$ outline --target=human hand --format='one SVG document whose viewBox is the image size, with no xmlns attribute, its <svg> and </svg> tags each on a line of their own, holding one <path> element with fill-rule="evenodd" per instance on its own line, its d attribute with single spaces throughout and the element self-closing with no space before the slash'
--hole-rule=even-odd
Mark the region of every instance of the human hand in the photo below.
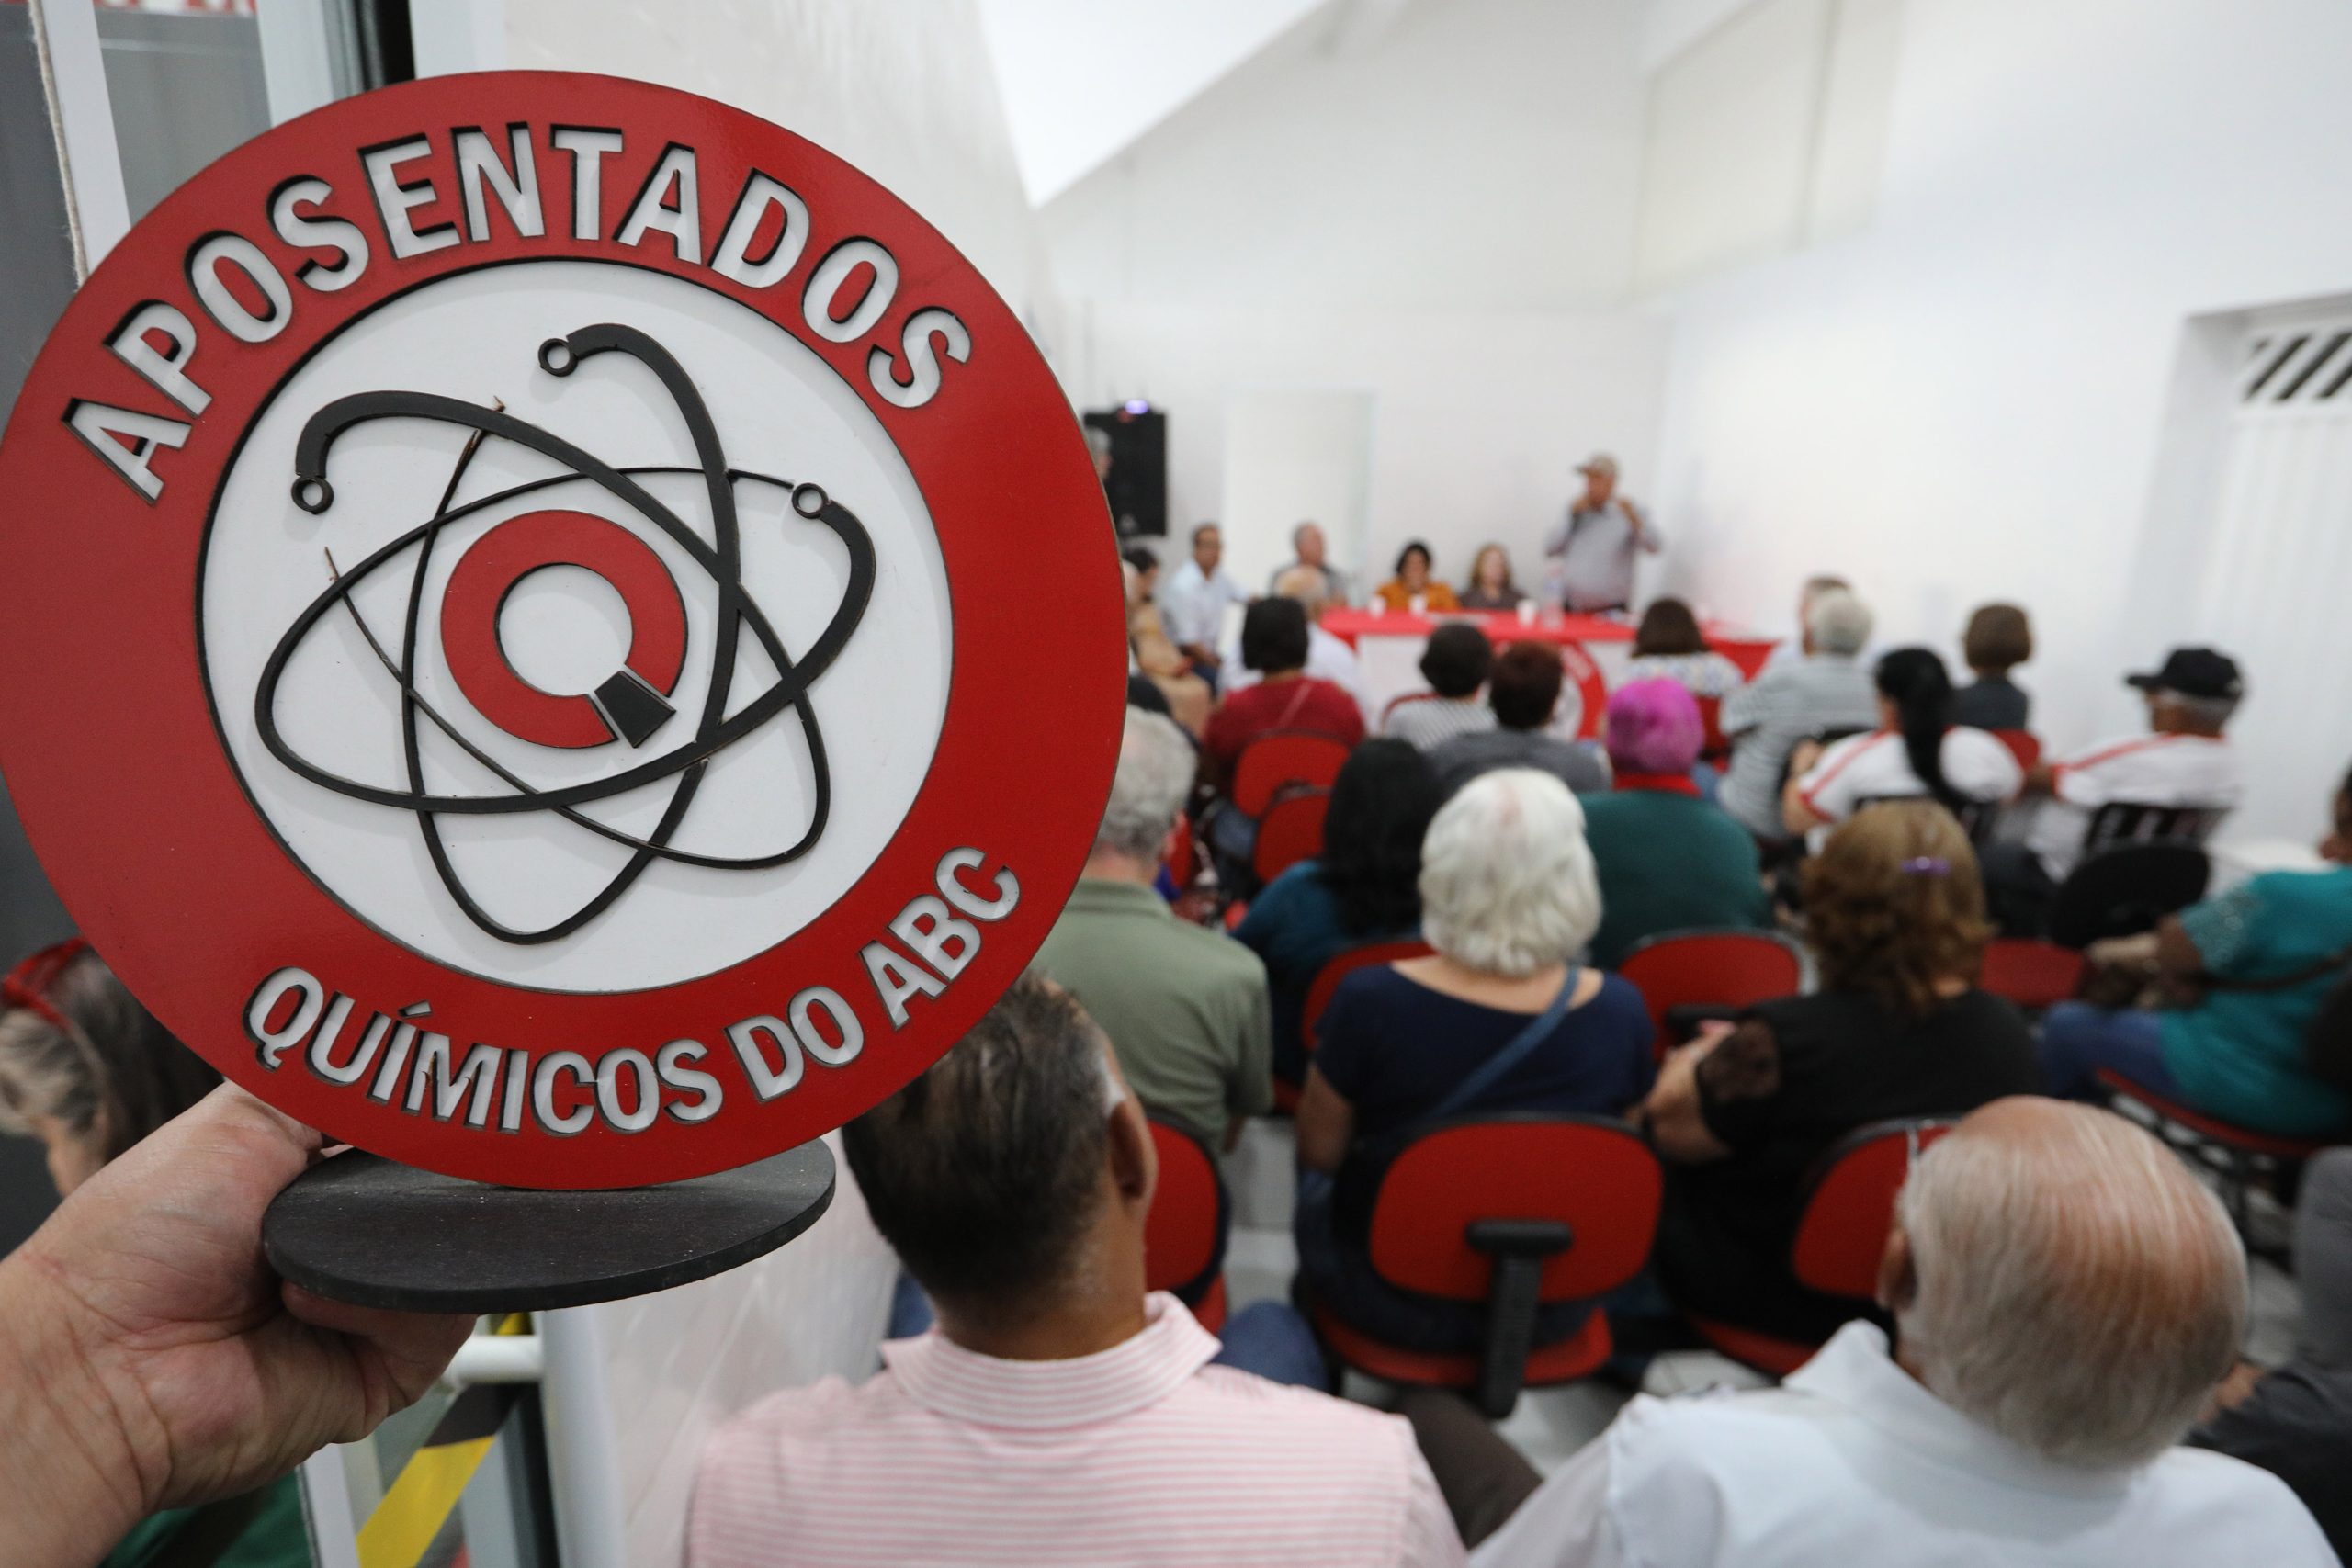
<svg viewBox="0 0 2352 1568">
<path fill-rule="evenodd" d="M 0 1269 L 0 1319 L 9 1330 L 0 1358 L 0 1517 L 8 1520 L 13 1564 L 93 1562 L 145 1514 L 243 1492 L 288 1471 L 328 1442 L 356 1440 L 431 1385 L 470 1328 L 470 1317 L 401 1314 L 332 1303 L 278 1280 L 261 1256 L 260 1221 L 271 1199 L 319 1156 L 321 1137 L 232 1086 L 223 1088 L 85 1182 Z"/>
<path fill-rule="evenodd" d="M 1792 748 L 1789 754 L 1788 776 L 1792 779 L 1801 777 L 1812 770 L 1826 750 L 1820 741 L 1808 738 L 1797 741 Z"/>
</svg>

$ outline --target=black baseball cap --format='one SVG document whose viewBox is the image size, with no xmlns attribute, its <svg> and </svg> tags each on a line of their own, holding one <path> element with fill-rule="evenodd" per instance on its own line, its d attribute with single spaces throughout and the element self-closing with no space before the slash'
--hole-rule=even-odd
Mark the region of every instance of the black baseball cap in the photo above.
<svg viewBox="0 0 2352 1568">
<path fill-rule="evenodd" d="M 2144 692 L 2169 691 L 2187 696 L 2234 700 L 2243 694 L 2244 682 L 2236 662 L 2225 655 L 2208 647 L 2176 648 L 2169 652 L 2161 669 L 2152 673 L 2136 673 L 2127 676 L 2127 683 Z"/>
</svg>

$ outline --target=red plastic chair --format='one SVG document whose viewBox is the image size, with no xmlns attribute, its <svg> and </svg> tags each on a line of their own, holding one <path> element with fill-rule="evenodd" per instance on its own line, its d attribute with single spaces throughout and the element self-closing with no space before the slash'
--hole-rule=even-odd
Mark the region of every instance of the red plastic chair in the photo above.
<svg viewBox="0 0 2352 1568">
<path fill-rule="evenodd" d="M 1371 1219 L 1370 1258 L 1375 1272 L 1397 1289 L 1487 1306 L 1487 1338 L 1481 1355 L 1434 1353 L 1386 1344 L 1355 1329 L 1327 1308 L 1316 1308 L 1316 1330 L 1337 1358 L 1363 1372 L 1398 1382 L 1474 1389 L 1476 1403 L 1492 1418 L 1509 1414 L 1522 1385 L 1556 1383 L 1589 1375 L 1613 1353 L 1605 1314 L 1596 1307 L 1577 1331 L 1555 1344 L 1532 1346 L 1535 1314 L 1540 1304 L 1595 1301 L 1636 1276 L 1651 1251 L 1663 1182 L 1655 1156 L 1633 1129 L 1597 1116 L 1510 1116 L 1455 1122 L 1416 1140 L 1398 1156 L 1383 1179 Z"/>
<path fill-rule="evenodd" d="M 1194 840 L 1188 817 L 1180 813 L 1171 834 L 1165 866 L 1179 895 L 1193 886 L 1197 871 L 1194 859 Z"/>
<path fill-rule="evenodd" d="M 1227 1315 L 1227 1293 L 1221 1269 L 1229 1219 L 1229 1200 L 1207 1147 L 1187 1132 L 1153 1119 L 1149 1123 L 1159 1160 L 1159 1179 L 1146 1221 L 1147 1289 L 1170 1291 L 1185 1302 L 1203 1326 L 1216 1333 Z"/>
<path fill-rule="evenodd" d="M 1643 993 L 1657 1031 L 1656 1049 L 1661 1057 L 1677 1043 L 1668 1017 L 1670 1010 L 1692 1006 L 1719 1007 L 1730 1013 L 1759 1001 L 1798 994 L 1804 980 L 1803 952 L 1791 941 L 1774 932 L 1741 929 L 1664 933 L 1636 944 L 1618 965 L 1618 972 Z"/>
<path fill-rule="evenodd" d="M 1703 735 L 1701 758 L 1712 763 L 1718 763 L 1728 758 L 1731 749 L 1730 742 L 1722 731 L 1720 720 L 1722 697 L 1699 696 L 1694 699 L 1702 722 Z"/>
<path fill-rule="evenodd" d="M 1807 1180 L 1808 1194 L 1792 1249 L 1792 1269 L 1800 1283 L 1819 1292 L 1868 1302 L 1875 1295 L 1879 1269 L 1893 1223 L 1896 1200 L 1915 1158 L 1953 1126 L 1950 1121 L 1900 1120 L 1870 1123 L 1846 1135 L 1818 1160 Z M 1720 1353 L 1776 1376 L 1786 1376 L 1808 1361 L 1820 1347 L 1687 1314 L 1693 1327 Z"/>
<path fill-rule="evenodd" d="M 2042 751 L 2042 744 L 2031 732 L 2021 729 L 2006 728 L 1992 731 L 1993 735 L 2011 751 L 2020 769 L 2030 773 L 2039 763 Z"/>
<path fill-rule="evenodd" d="M 1262 817 L 1283 786 L 1296 784 L 1329 789 L 1350 755 L 1350 748 L 1331 736 L 1316 731 L 1283 730 L 1267 732 L 1246 745 L 1237 761 L 1227 796 L 1233 807 L 1253 819 Z"/>
<path fill-rule="evenodd" d="M 1342 951 L 1326 963 L 1311 982 L 1301 1013 L 1301 1043 L 1305 1055 L 1310 1059 L 1316 1048 L 1317 1026 L 1341 980 L 1358 970 L 1430 955 L 1435 951 L 1429 944 L 1417 939 L 1367 943 Z M 1272 1085 L 1277 1111 L 1295 1113 L 1301 1085 L 1277 1076 Z"/>
<path fill-rule="evenodd" d="M 2229 1123 L 2160 1095 L 2110 1069 L 2100 1069 L 2098 1079 L 2111 1098 L 2134 1102 L 2155 1119 L 2157 1134 L 2186 1159 L 2211 1173 L 2247 1250 L 2284 1261 L 2283 1251 L 2254 1233 L 2248 1196 L 2253 1184 L 2268 1175 L 2281 1183 L 2280 1190 L 2287 1191 L 2302 1164 L 2328 1147 L 2346 1142 L 2346 1138 L 2298 1139 L 2271 1134 Z"/>
<path fill-rule="evenodd" d="M 2005 998 L 2021 1008 L 2040 1010 L 2074 997 L 2079 989 L 2087 965 L 2081 953 L 2049 942 L 2032 939 L 1999 938 L 1986 944 L 1979 985 L 1984 990 Z"/>
<path fill-rule="evenodd" d="M 1324 823 L 1331 792 L 1328 787 L 1291 788 L 1279 795 L 1260 817 L 1252 854 L 1252 869 L 1261 886 L 1270 883 L 1292 865 L 1322 853 Z"/>
</svg>

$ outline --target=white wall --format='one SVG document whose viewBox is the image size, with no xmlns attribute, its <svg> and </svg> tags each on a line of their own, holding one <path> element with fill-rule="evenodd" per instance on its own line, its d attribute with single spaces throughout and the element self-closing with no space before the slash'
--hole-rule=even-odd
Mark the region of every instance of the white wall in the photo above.
<svg viewBox="0 0 2352 1568">
<path fill-rule="evenodd" d="M 2193 641 L 2197 625 L 2137 626 L 2125 607 L 2154 495 L 2164 424 L 2189 314 L 2343 291 L 2352 281 L 2352 210 L 2334 196 L 2352 186 L 2352 139 L 2342 134 L 2345 61 L 2352 59 L 2352 8 L 2330 0 L 1907 0 L 1875 213 L 1857 237 L 1717 278 L 1661 302 L 1675 321 L 1657 502 L 1680 526 L 1669 577 L 1717 608 L 1784 626 L 1798 580 L 1824 568 L 1851 575 L 1880 610 L 1884 640 L 1951 637 L 1973 603 L 2012 595 L 2033 608 L 2043 651 L 2025 677 L 2042 694 L 2036 725 L 2062 747 L 2132 718 L 2116 675 L 2154 657 L 2160 634 Z M 2293 672 L 2254 670 L 2255 700 L 2286 700 Z"/>
<path fill-rule="evenodd" d="M 1169 410 L 1171 534 L 1216 513 L 1226 491 L 1224 434 L 1237 390 L 1260 387 L 1368 391 L 1376 400 L 1368 552 L 1375 581 L 1406 537 L 1431 538 L 1443 573 L 1460 572 L 1481 540 L 1502 538 L 1531 578 L 1542 536 L 1573 488 L 1569 467 L 1596 446 L 1617 448 L 1637 494 L 1645 487 L 1664 346 L 1658 324 L 1625 316 L 1641 138 L 1641 80 L 1633 64 L 1642 16 L 1634 0 L 1418 0 L 1367 33 L 1345 9 L 1311 17 L 1044 209 L 1057 281 L 1070 306 L 1064 378 L 1083 404 L 1143 396 Z M 1228 539 L 1237 570 L 1257 570 L 1285 558 L 1283 528 Z"/>
</svg>

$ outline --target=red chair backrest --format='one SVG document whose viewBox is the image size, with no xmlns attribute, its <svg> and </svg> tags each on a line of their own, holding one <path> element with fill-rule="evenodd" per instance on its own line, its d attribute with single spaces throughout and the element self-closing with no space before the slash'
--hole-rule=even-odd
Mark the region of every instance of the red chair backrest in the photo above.
<svg viewBox="0 0 2352 1568">
<path fill-rule="evenodd" d="M 1979 985 L 1984 990 L 2024 1008 L 2042 1009 L 2074 997 L 2080 987 L 2086 965 L 2083 954 L 2046 941 L 2000 937 L 1986 944 Z"/>
<path fill-rule="evenodd" d="M 2030 772 L 2039 761 L 2042 750 L 2041 742 L 2031 732 L 2021 729 L 1999 729 L 1992 732 L 2013 754 L 2020 769 Z"/>
<path fill-rule="evenodd" d="M 1951 1122 L 1924 1120 L 1873 1122 L 1847 1135 L 1825 1156 L 1815 1177 L 1791 1253 L 1796 1280 L 1810 1289 L 1830 1294 L 1868 1300 L 1875 1294 L 1880 1264 L 1893 1222 L 1896 1200 L 1917 1156 L 1951 1129 Z"/>
<path fill-rule="evenodd" d="M 1180 813 L 1171 833 L 1165 866 L 1179 895 L 1193 886 L 1194 878 L 1194 842 L 1188 817 Z"/>
<path fill-rule="evenodd" d="M 1619 964 L 1619 973 L 1640 990 L 1649 1009 L 1661 1051 L 1673 1043 L 1667 1029 L 1667 1013 L 1670 1008 L 1696 1003 L 1742 1008 L 1758 1001 L 1796 994 L 1803 985 L 1803 956 L 1792 942 L 1775 934 L 1759 931 L 1732 930 L 1663 934 L 1636 945 Z"/>
<path fill-rule="evenodd" d="M 1235 807 L 1252 818 L 1261 817 L 1272 804 L 1277 792 L 1287 784 L 1329 788 L 1350 754 L 1348 746 L 1331 736 L 1313 731 L 1282 730 L 1267 732 L 1248 744 L 1238 758 L 1227 796 Z"/>
<path fill-rule="evenodd" d="M 1703 732 L 1702 757 L 1707 759 L 1718 759 L 1729 755 L 1730 744 L 1721 728 L 1720 719 L 1722 698 L 1714 696 L 1699 696 L 1694 699 L 1702 721 Z"/>
<path fill-rule="evenodd" d="M 1159 1162 L 1158 1182 L 1146 1221 L 1147 1289 L 1187 1293 L 1205 1285 L 1204 1278 L 1220 1263 L 1227 1197 L 1213 1160 L 1204 1145 L 1186 1132 L 1155 1120 L 1149 1122 Z"/>
<path fill-rule="evenodd" d="M 1464 1232 L 1475 1222 L 1492 1219 L 1556 1220 L 1570 1227 L 1570 1247 L 1545 1262 L 1539 1294 L 1545 1303 L 1595 1298 L 1634 1279 L 1649 1257 L 1661 1200 L 1662 1178 L 1656 1156 L 1631 1127 L 1611 1119 L 1574 1116 L 1509 1116 L 1453 1122 L 1414 1141 L 1393 1161 L 1375 1197 L 1369 1250 L 1375 1271 L 1399 1288 L 1453 1300 L 1485 1300 L 1488 1291 L 1493 1261 L 1469 1246 Z"/>
<path fill-rule="evenodd" d="M 1261 884 L 1270 883 L 1294 863 L 1317 857 L 1322 852 L 1324 822 L 1331 793 L 1329 788 L 1294 789 L 1277 796 L 1260 817 L 1252 854 L 1252 869 Z"/>
<path fill-rule="evenodd" d="M 1418 938 L 1368 943 L 1342 951 L 1326 963 L 1310 984 L 1301 1013 L 1302 1045 L 1310 1055 L 1316 1048 L 1317 1026 L 1341 981 L 1358 970 L 1431 955 L 1435 950 Z"/>
</svg>

